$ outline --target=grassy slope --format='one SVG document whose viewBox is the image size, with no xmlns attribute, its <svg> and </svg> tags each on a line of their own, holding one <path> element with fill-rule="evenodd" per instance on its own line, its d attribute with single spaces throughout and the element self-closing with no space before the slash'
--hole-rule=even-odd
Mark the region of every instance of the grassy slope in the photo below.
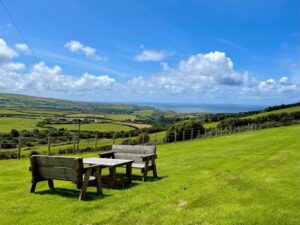
<svg viewBox="0 0 300 225">
<path fill-rule="evenodd" d="M 95 190 L 90 188 L 89 201 L 77 202 L 78 192 L 71 183 L 55 181 L 56 191 L 51 193 L 45 184 L 39 184 L 36 194 L 28 194 L 30 175 L 28 171 L 28 159 L 0 162 L 0 212 L 1 224 L 122 224 L 268 224 L 300 224 L 300 163 L 299 138 L 300 126 L 287 127 L 264 130 L 229 136 L 196 141 L 172 144 L 158 146 L 158 172 L 161 179 L 144 183 L 136 181 L 131 188 L 120 190 L 104 189 L 105 198 L 97 197 L 93 194 Z M 93 153 L 85 156 L 97 156 Z"/>
<path fill-rule="evenodd" d="M 294 106 L 296 107 L 291 107 L 283 109 L 276 110 L 267 112 L 264 112 L 257 114 L 246 117 L 242 117 L 245 118 L 249 118 L 254 119 L 258 117 L 266 116 L 272 114 L 286 113 L 299 112 L 300 110 L 300 106 Z"/>
<path fill-rule="evenodd" d="M 82 124 L 81 126 L 81 130 L 86 131 L 96 131 L 103 132 L 120 131 L 129 131 L 135 129 L 132 127 L 128 126 L 119 124 L 107 123 L 92 123 L 88 124 Z M 68 130 L 78 130 L 78 125 L 76 124 L 51 124 L 51 126 L 57 128 L 57 129 L 62 128 L 64 128 Z"/>
</svg>

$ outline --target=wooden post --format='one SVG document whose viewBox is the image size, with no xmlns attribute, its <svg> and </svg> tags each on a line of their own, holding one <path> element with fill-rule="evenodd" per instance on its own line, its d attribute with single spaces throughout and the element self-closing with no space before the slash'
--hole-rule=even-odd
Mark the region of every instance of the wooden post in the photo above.
<svg viewBox="0 0 300 225">
<path fill-rule="evenodd" d="M 48 139 L 48 155 L 50 155 L 51 147 L 51 138 L 49 134 Z"/>
<path fill-rule="evenodd" d="M 157 144 L 157 133 L 156 131 L 155 138 L 155 147 Z"/>
<path fill-rule="evenodd" d="M 115 144 L 115 133 L 113 133 L 113 144 Z"/>
<path fill-rule="evenodd" d="M 129 144 L 131 144 L 131 133 L 129 131 Z"/>
<path fill-rule="evenodd" d="M 193 138 L 193 128 L 191 131 L 191 141 Z"/>
<path fill-rule="evenodd" d="M 98 145 L 97 147 L 98 141 L 98 133 L 96 131 L 95 140 L 95 151 L 97 151 Z"/>
<path fill-rule="evenodd" d="M 185 141 L 185 131 L 183 131 L 183 141 Z"/>
<path fill-rule="evenodd" d="M 18 144 L 18 159 L 22 158 L 21 157 L 21 133 L 19 133 Z"/>
<path fill-rule="evenodd" d="M 75 154 L 76 148 L 76 137 L 74 133 L 73 138 L 73 154 Z"/>
<path fill-rule="evenodd" d="M 177 132 L 175 130 L 174 136 L 174 140 L 176 144 L 177 138 Z"/>
<path fill-rule="evenodd" d="M 78 138 L 77 142 L 78 140 L 77 145 L 77 152 L 79 152 L 80 140 L 80 132 L 81 124 L 81 120 L 78 120 Z"/>
<path fill-rule="evenodd" d="M 145 142 L 144 144 L 145 138 L 145 133 L 143 133 L 142 143 L 144 146 Z"/>
<path fill-rule="evenodd" d="M 200 130 L 198 130 L 197 137 L 198 140 L 200 137 Z"/>
<path fill-rule="evenodd" d="M 207 132 L 205 128 L 205 133 L 204 134 L 206 138 L 206 134 Z"/>
</svg>

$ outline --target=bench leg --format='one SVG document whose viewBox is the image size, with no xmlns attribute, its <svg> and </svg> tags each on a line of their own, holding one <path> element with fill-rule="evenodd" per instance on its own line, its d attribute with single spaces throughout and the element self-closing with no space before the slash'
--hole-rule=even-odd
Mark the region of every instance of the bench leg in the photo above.
<svg viewBox="0 0 300 225">
<path fill-rule="evenodd" d="M 33 181 L 32 180 L 30 187 L 30 193 L 33 193 L 35 190 L 37 182 Z"/>
<path fill-rule="evenodd" d="M 110 179 L 109 177 L 110 181 L 110 188 L 112 188 L 116 187 L 116 167 L 111 167 L 110 169 L 109 167 L 110 175 Z"/>
<path fill-rule="evenodd" d="M 97 193 L 101 194 L 102 196 L 103 194 L 102 188 L 101 173 L 101 168 L 96 168 L 95 173 L 96 181 Z"/>
<path fill-rule="evenodd" d="M 91 173 L 91 169 L 88 169 L 85 174 L 84 176 L 84 180 L 82 186 L 79 198 L 79 200 L 83 200 L 84 197 L 86 193 L 89 181 L 89 180 Z"/>
<path fill-rule="evenodd" d="M 143 171 L 143 176 L 142 181 L 145 181 L 143 182 L 147 181 L 147 173 L 148 171 L 145 167 Z"/>
<path fill-rule="evenodd" d="M 54 189 L 54 184 L 52 179 L 51 179 L 49 180 L 48 181 L 48 185 L 50 189 Z"/>
<path fill-rule="evenodd" d="M 129 184 L 133 183 L 132 182 L 132 164 L 128 164 L 127 166 L 126 164 L 126 175 L 129 180 Z"/>
<path fill-rule="evenodd" d="M 152 162 L 153 175 L 156 179 L 157 177 L 157 172 L 155 160 L 153 157 L 152 159 L 151 163 Z"/>
</svg>

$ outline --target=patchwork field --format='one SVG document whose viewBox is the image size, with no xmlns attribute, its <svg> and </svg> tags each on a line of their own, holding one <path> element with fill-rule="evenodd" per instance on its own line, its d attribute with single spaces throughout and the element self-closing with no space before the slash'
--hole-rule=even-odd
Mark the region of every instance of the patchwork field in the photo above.
<svg viewBox="0 0 300 225">
<path fill-rule="evenodd" d="M 261 224 L 296 225 L 300 224 L 300 141 L 299 137 L 300 126 L 290 126 L 206 139 L 158 146 L 158 158 L 157 162 L 159 179 L 143 183 L 136 180 L 130 188 L 114 190 L 104 188 L 104 197 L 98 197 L 95 193 L 95 189 L 90 188 L 87 201 L 80 202 L 77 200 L 79 192 L 71 182 L 63 182 L 55 181 L 56 191 L 49 191 L 46 184 L 38 184 L 37 191 L 34 195 L 28 193 L 30 174 L 28 170 L 29 159 L 0 161 L 0 211 L 1 225 L 16 224 L 91 224 L 95 225 L 104 224 L 218 224 L 223 225 L 236 224 Z M 95 153 L 80 155 L 83 157 L 97 156 Z M 139 174 L 136 170 L 134 174 Z"/>
<path fill-rule="evenodd" d="M 129 131 L 135 129 L 132 127 L 128 126 L 119 124 L 109 123 L 92 123 L 88 124 L 81 124 L 81 130 L 86 131 L 93 131 L 106 132 L 110 132 L 115 131 L 113 132 L 124 131 Z M 57 129 L 62 128 L 64 128 L 68 130 L 78 130 L 78 124 L 51 124 L 51 126 L 57 128 Z"/>
<path fill-rule="evenodd" d="M 11 131 L 12 129 L 23 130 L 33 130 L 37 128 L 36 126 L 39 121 L 40 120 L 35 119 L 19 118 L 0 117 L 0 133 L 7 133 Z"/>
</svg>

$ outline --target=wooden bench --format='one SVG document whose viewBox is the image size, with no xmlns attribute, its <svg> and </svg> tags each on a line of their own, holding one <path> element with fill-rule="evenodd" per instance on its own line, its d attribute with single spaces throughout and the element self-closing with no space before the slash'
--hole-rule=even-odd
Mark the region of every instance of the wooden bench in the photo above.
<svg viewBox="0 0 300 225">
<path fill-rule="evenodd" d="M 65 157 L 52 156 L 40 155 L 35 155 L 30 157 L 30 162 L 31 166 L 30 169 L 32 173 L 32 179 L 30 188 L 30 192 L 33 193 L 35 190 L 37 183 L 43 181 L 48 181 L 48 185 L 50 189 L 54 188 L 53 180 L 61 180 L 70 181 L 76 184 L 77 188 L 81 190 L 79 197 L 79 201 L 83 199 L 86 193 L 87 187 L 92 186 L 96 186 L 98 193 L 102 195 L 101 172 L 101 166 L 95 166 L 83 167 L 83 158 Z"/>
<path fill-rule="evenodd" d="M 157 158 L 156 151 L 156 147 L 154 146 L 129 145 L 113 145 L 112 147 L 112 151 L 104 153 L 99 154 L 100 158 L 126 159 L 133 160 L 132 168 L 136 169 L 140 169 L 143 174 L 143 181 L 147 181 L 147 173 L 152 170 L 153 172 L 154 177 L 157 177 L 157 173 L 155 159 Z"/>
</svg>

